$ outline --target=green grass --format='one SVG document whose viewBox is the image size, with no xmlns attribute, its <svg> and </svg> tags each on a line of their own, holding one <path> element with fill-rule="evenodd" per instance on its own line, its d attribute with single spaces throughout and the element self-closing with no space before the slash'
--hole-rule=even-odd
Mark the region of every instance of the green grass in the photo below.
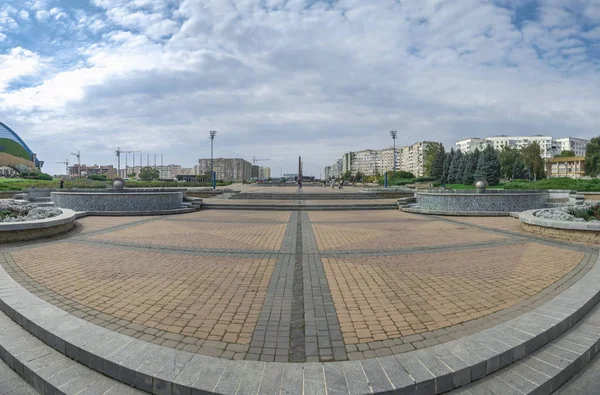
<svg viewBox="0 0 600 395">
<path fill-rule="evenodd" d="M 20 191 L 31 187 L 42 188 L 59 188 L 60 179 L 56 178 L 51 181 L 14 178 L 0 178 L 0 191 Z M 125 184 L 126 187 L 135 188 L 135 187 L 142 188 L 181 187 L 210 187 L 211 183 L 166 182 L 154 181 L 138 181 L 128 180 Z M 67 179 L 64 184 L 64 188 L 105 188 L 111 185 L 110 181 L 97 181 L 85 179 Z M 224 186 L 231 185 L 231 181 L 224 183 L 217 183 L 217 186 Z"/>
<path fill-rule="evenodd" d="M 551 178 L 533 182 L 518 181 L 507 183 L 505 185 L 505 189 L 548 189 L 571 190 L 576 190 L 582 192 L 600 192 L 600 179 L 592 179 L 586 180 L 582 179 L 560 178 Z"/>
</svg>

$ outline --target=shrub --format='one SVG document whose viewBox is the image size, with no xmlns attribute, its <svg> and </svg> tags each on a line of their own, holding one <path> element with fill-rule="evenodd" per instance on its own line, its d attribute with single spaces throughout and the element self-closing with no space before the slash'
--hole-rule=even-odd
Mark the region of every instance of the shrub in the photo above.
<svg viewBox="0 0 600 395">
<path fill-rule="evenodd" d="M 89 175 L 87 178 L 91 180 L 102 181 L 106 181 L 107 179 L 106 175 L 101 175 L 91 174 L 93 175 Z"/>
</svg>

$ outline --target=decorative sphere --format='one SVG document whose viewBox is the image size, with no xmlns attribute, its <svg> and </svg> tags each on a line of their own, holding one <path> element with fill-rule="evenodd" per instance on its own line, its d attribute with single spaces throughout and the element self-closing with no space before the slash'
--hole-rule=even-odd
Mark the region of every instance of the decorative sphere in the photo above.
<svg viewBox="0 0 600 395">
<path fill-rule="evenodd" d="M 123 188 L 123 182 L 119 180 L 115 181 L 114 180 L 113 186 L 115 189 L 119 189 Z"/>
<path fill-rule="evenodd" d="M 480 188 L 485 188 L 486 186 L 486 182 L 481 180 L 476 182 L 475 187 L 479 189 Z"/>
</svg>

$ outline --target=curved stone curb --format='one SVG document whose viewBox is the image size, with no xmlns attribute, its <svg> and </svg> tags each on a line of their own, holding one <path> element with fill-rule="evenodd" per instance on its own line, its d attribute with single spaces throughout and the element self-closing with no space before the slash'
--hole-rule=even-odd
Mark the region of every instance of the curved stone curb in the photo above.
<svg viewBox="0 0 600 395">
<path fill-rule="evenodd" d="M 27 230 L 34 229 L 47 228 L 56 226 L 61 225 L 72 222 L 76 219 L 76 213 L 72 210 L 59 208 L 63 212 L 60 215 L 48 218 L 32 221 L 31 221 L 0 223 L 0 232 L 11 231 Z"/>
<path fill-rule="evenodd" d="M 316 211 L 320 210 L 325 211 L 340 211 L 373 210 L 397 210 L 397 203 L 373 204 L 340 205 L 329 205 L 325 204 L 321 205 L 284 204 L 279 205 L 253 204 L 229 204 L 207 203 L 203 203 L 202 209 L 235 210 L 253 210 L 276 211 Z"/>
<path fill-rule="evenodd" d="M 519 217 L 520 221 L 527 224 L 545 227 L 563 229 L 571 230 L 594 231 L 600 232 L 600 223 L 588 222 L 563 221 L 559 220 L 553 220 L 544 218 L 536 217 L 535 214 L 539 209 L 535 210 L 530 210 L 522 212 Z"/>
<path fill-rule="evenodd" d="M 412 213 L 430 215 L 454 216 L 475 217 L 502 217 L 511 216 L 511 212 L 503 212 L 485 211 L 481 212 L 475 211 L 448 211 L 432 210 L 428 210 L 412 207 L 400 207 L 401 211 Z"/>
<path fill-rule="evenodd" d="M 75 226 L 74 222 L 77 216 L 74 211 L 66 209 L 61 209 L 62 213 L 57 216 L 38 220 L 6 223 L 0 223 L 0 243 L 9 243 L 41 239 L 51 237 L 68 232 Z"/>
<path fill-rule="evenodd" d="M 144 216 L 167 215 L 182 214 L 187 213 L 191 213 L 196 211 L 200 208 L 194 207 L 187 207 L 185 208 L 169 210 L 145 211 L 114 211 L 110 212 L 100 211 L 87 211 L 77 212 L 76 215 L 78 219 L 88 216 Z"/>
<path fill-rule="evenodd" d="M 515 366 L 510 366 L 464 388 L 451 392 L 451 395 L 463 395 L 492 393 L 525 393 L 548 394 L 552 393 L 579 371 L 598 353 L 600 344 L 600 306 L 596 306 L 593 310 L 572 328 L 557 338 L 542 347 L 523 359 Z M 557 309 L 555 317 L 561 317 L 560 309 Z"/>
<path fill-rule="evenodd" d="M 76 317 L 44 301 L 26 290 L 0 267 L 0 309 L 21 326 L 53 348 L 89 367 L 124 383 L 155 394 L 225 393 L 272 393 L 284 388 L 288 393 L 374 393 L 439 394 L 467 384 L 488 375 L 521 359 L 557 337 L 577 323 L 600 300 L 600 266 L 597 259 L 596 264 L 576 283 L 564 292 L 538 308 L 497 326 L 459 339 L 425 349 L 386 357 L 354 361 L 323 363 L 272 363 L 248 361 L 232 361 L 184 352 L 138 340 L 103 328 Z"/>
</svg>

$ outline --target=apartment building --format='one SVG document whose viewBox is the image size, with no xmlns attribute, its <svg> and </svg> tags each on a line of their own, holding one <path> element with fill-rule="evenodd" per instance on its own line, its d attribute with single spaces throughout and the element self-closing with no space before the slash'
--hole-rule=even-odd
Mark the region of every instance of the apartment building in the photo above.
<svg viewBox="0 0 600 395">
<path fill-rule="evenodd" d="M 217 179 L 227 181 L 237 181 L 250 180 L 252 173 L 252 164 L 244 159 L 238 158 L 214 158 L 213 161 Z M 205 174 L 211 172 L 211 159 L 199 159 L 198 167 L 196 167 L 198 174 Z"/>
<path fill-rule="evenodd" d="M 585 156 L 575 156 L 573 157 L 556 157 L 548 160 L 546 164 L 547 176 L 550 178 L 562 177 L 579 178 L 585 175 Z"/>
<path fill-rule="evenodd" d="M 345 153 L 341 159 L 342 165 L 341 175 L 349 170 L 353 176 L 359 172 L 366 176 L 370 176 L 378 174 L 383 174 L 387 171 L 394 171 L 394 149 L 390 147 L 382 150 L 375 150 L 369 149 L 358 151 Z M 424 152 L 427 146 L 428 142 L 418 142 L 409 146 L 397 147 L 395 152 L 396 158 L 395 162 L 397 171 L 407 171 L 412 173 L 416 176 L 423 176 L 424 172 Z M 329 172 L 334 173 L 333 168 Z M 331 168 L 335 167 L 332 164 Z"/>
<path fill-rule="evenodd" d="M 488 144 L 497 150 L 501 150 L 505 146 L 516 149 L 522 149 L 536 141 L 540 147 L 541 153 L 541 157 L 545 159 L 549 159 L 558 155 L 565 150 L 572 150 L 577 156 L 585 156 L 585 150 L 588 140 L 569 137 L 555 139 L 550 136 L 539 135 L 531 136 L 509 136 L 504 135 L 500 136 L 494 136 L 483 138 L 470 138 L 461 140 L 456 142 L 456 148 L 461 150 L 463 153 L 472 152 L 477 148 L 482 151 Z"/>
<path fill-rule="evenodd" d="M 569 137 L 565 137 L 553 140 L 553 150 L 554 156 L 559 155 L 563 151 L 572 151 L 575 156 L 585 156 L 587 144 L 589 143 L 589 140 L 577 138 Z"/>
<path fill-rule="evenodd" d="M 112 165 L 96 165 L 98 164 L 90 165 L 80 164 L 75 164 L 68 167 L 68 175 L 71 177 L 78 177 L 83 174 L 90 175 L 104 175 L 108 178 L 112 178 L 117 177 L 117 169 Z"/>
</svg>

